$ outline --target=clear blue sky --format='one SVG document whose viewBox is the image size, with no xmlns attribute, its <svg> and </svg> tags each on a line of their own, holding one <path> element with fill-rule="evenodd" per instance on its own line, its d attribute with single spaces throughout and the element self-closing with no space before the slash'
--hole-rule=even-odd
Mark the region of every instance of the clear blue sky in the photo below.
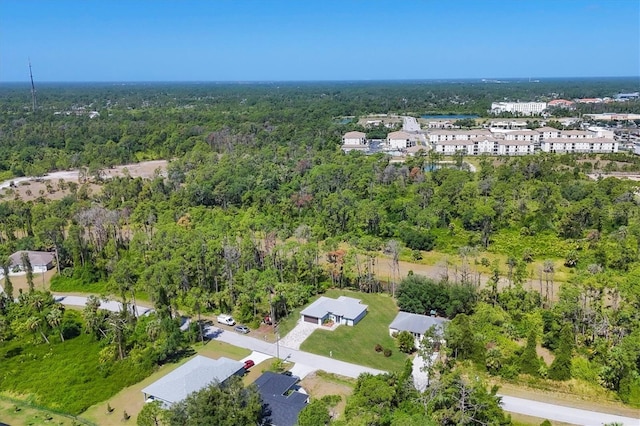
<svg viewBox="0 0 640 426">
<path fill-rule="evenodd" d="M 233 81 L 298 80 L 355 80 L 456 78 L 640 76 L 640 0 L 392 0 L 252 0 L 117 0 L 58 0 L 54 1 L 0 0 L 0 81 L 28 81 L 28 58 L 32 63 L 36 81 Z"/>
</svg>

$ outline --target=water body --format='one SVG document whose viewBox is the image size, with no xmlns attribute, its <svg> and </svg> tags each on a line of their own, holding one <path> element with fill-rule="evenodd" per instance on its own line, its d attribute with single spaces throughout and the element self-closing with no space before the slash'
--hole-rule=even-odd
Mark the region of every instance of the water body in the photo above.
<svg viewBox="0 0 640 426">
<path fill-rule="evenodd" d="M 475 119 L 480 117 L 478 115 L 468 114 L 461 114 L 459 115 L 422 115 L 421 118 L 426 119 L 444 119 L 449 120 L 454 119 L 452 120 L 465 119 Z"/>
</svg>

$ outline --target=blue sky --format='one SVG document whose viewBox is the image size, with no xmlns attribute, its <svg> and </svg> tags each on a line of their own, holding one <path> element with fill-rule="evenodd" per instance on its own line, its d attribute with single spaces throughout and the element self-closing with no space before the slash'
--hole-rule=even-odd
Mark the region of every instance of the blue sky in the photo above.
<svg viewBox="0 0 640 426">
<path fill-rule="evenodd" d="M 0 81 L 28 81 L 28 58 L 32 63 L 36 81 L 222 81 L 423 79 L 630 76 L 640 76 L 640 2 L 636 0 L 440 0 L 290 0 L 174 0 L 84 0 L 0 0 Z"/>
</svg>

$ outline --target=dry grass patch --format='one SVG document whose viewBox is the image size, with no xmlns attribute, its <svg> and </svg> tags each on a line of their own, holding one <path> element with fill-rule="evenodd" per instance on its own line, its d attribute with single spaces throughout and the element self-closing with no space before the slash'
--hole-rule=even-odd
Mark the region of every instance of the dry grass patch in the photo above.
<svg viewBox="0 0 640 426">
<path fill-rule="evenodd" d="M 335 418 L 339 418 L 344 415 L 344 411 L 347 397 L 352 394 L 355 384 L 355 379 L 343 378 L 330 374 L 318 372 L 309 374 L 299 383 L 308 393 L 314 399 L 319 399 L 327 395 L 340 395 L 341 401 L 337 404 L 333 410 L 335 414 Z"/>
</svg>

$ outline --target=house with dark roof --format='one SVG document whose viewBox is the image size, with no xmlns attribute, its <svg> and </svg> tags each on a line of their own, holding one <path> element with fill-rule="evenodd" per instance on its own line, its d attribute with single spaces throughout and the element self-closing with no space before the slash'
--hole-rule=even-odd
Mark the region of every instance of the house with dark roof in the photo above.
<svg viewBox="0 0 640 426">
<path fill-rule="evenodd" d="M 402 331 L 408 331 L 414 336 L 417 348 L 427 330 L 434 326 L 440 335 L 443 331 L 443 324 L 449 321 L 448 319 L 439 317 L 423 315 L 400 311 L 389 326 L 389 332 L 391 336 L 393 336 Z"/>
<path fill-rule="evenodd" d="M 198 355 L 150 385 L 142 389 L 143 394 L 146 401 L 159 401 L 164 408 L 169 408 L 174 404 L 183 400 L 190 394 L 201 390 L 213 383 L 223 383 L 234 375 L 244 375 L 244 363 L 223 357 L 214 359 Z"/>
<path fill-rule="evenodd" d="M 366 315 L 368 306 L 360 303 L 362 302 L 358 299 L 342 296 L 338 297 L 338 299 L 334 299 L 322 296 L 310 305 L 301 311 L 301 320 L 305 322 L 314 323 L 321 326 L 324 322 L 330 321 L 336 324 L 339 324 L 352 326 L 356 324 Z"/>
<path fill-rule="evenodd" d="M 306 393 L 300 392 L 300 388 L 297 386 L 298 378 L 294 376 L 289 376 L 266 371 L 254 382 L 256 386 L 264 404 L 264 425 L 279 426 L 293 426 L 297 424 L 298 416 L 300 412 L 309 402 L 309 397 Z"/>
</svg>

